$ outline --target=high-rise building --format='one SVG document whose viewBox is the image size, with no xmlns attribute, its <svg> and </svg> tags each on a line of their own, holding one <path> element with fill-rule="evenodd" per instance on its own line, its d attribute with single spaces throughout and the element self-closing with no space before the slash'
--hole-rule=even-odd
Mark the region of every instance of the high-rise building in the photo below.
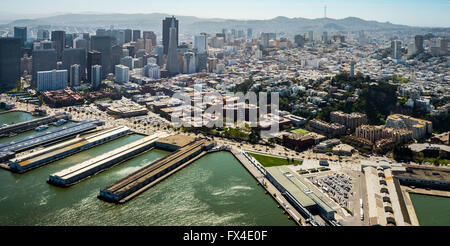
<svg viewBox="0 0 450 246">
<path fill-rule="evenodd" d="M 157 64 L 160 66 L 162 66 L 163 62 L 164 52 L 164 46 L 162 45 L 157 45 L 154 50 L 154 52 L 157 56 L 158 54 Z"/>
<path fill-rule="evenodd" d="M 91 84 L 93 88 L 97 88 L 101 85 L 102 81 L 102 66 L 100 65 L 93 65 L 90 72 L 91 76 L 90 78 Z"/>
<path fill-rule="evenodd" d="M 19 38 L 0 38 L 0 92 L 8 91 L 15 88 L 17 82 L 20 81 L 20 75 L 21 53 L 21 43 L 23 41 Z"/>
<path fill-rule="evenodd" d="M 306 41 L 303 35 L 295 35 L 294 40 L 295 38 L 295 43 L 297 46 L 298 47 L 303 47 Z"/>
<path fill-rule="evenodd" d="M 420 35 L 416 35 L 415 38 L 415 43 L 414 41 L 415 45 L 416 53 L 422 53 L 424 50 L 423 46 L 424 36 Z"/>
<path fill-rule="evenodd" d="M 128 67 L 130 71 L 134 69 L 134 65 L 133 58 L 130 56 L 125 57 L 121 58 L 120 63 L 120 64 Z"/>
<path fill-rule="evenodd" d="M 400 59 L 402 54 L 401 51 L 401 41 L 399 40 L 392 40 L 391 42 L 391 46 L 392 58 L 395 59 Z"/>
<path fill-rule="evenodd" d="M 141 39 L 141 30 L 133 30 L 133 39 L 131 39 L 135 42 L 139 39 Z"/>
<path fill-rule="evenodd" d="M 65 37 L 66 39 L 65 31 L 52 31 L 51 37 L 51 41 L 53 41 L 55 49 L 57 53 L 57 59 L 60 60 L 61 60 L 62 56 L 62 53 L 65 46 Z"/>
<path fill-rule="evenodd" d="M 65 34 L 65 43 L 64 48 L 73 48 L 73 46 L 74 34 Z"/>
<path fill-rule="evenodd" d="M 115 68 L 115 82 L 121 84 L 123 84 L 129 82 L 129 69 L 127 66 L 121 65 L 116 65 Z"/>
<path fill-rule="evenodd" d="M 121 46 L 117 45 L 116 45 L 112 47 L 112 58 L 111 63 L 112 61 L 112 66 L 114 66 L 120 64 L 120 61 L 123 56 L 123 51 Z"/>
<path fill-rule="evenodd" d="M 66 70 L 70 71 L 70 67 L 75 64 L 78 64 L 80 67 L 79 73 L 80 77 L 80 80 L 85 80 L 86 78 L 86 53 L 84 49 L 79 48 L 72 48 L 70 49 L 64 49 L 62 56 L 62 61 L 63 69 Z"/>
<path fill-rule="evenodd" d="M 132 30 L 130 29 L 126 29 L 125 31 L 124 29 L 125 37 L 125 43 L 128 43 L 132 41 Z"/>
<path fill-rule="evenodd" d="M 177 53 L 178 35 L 178 30 L 176 27 L 176 23 L 178 23 L 175 18 L 169 18 L 172 22 L 171 26 L 169 29 L 168 52 L 166 69 L 168 70 L 171 75 L 174 75 L 179 73 L 178 57 Z M 165 21 L 168 19 L 167 17 Z"/>
<path fill-rule="evenodd" d="M 54 43 L 51 41 L 41 41 L 38 49 L 54 49 Z"/>
<path fill-rule="evenodd" d="M 163 20 L 163 31 L 162 29 L 163 36 L 162 40 L 163 42 L 164 50 L 164 54 L 168 54 L 169 47 L 170 33 L 170 28 L 175 28 L 175 32 L 174 36 L 175 42 L 174 42 L 177 47 L 178 45 L 179 25 L 179 23 L 177 19 L 173 16 L 172 17 L 168 17 Z"/>
<path fill-rule="evenodd" d="M 310 42 L 314 42 L 314 31 L 309 31 L 308 34 L 308 41 Z"/>
<path fill-rule="evenodd" d="M 101 65 L 102 63 L 102 53 L 94 50 L 95 51 L 92 51 L 88 52 L 87 63 L 87 67 L 88 79 L 90 79 L 90 81 L 93 85 L 92 76 L 92 67 L 96 65 Z M 100 79 L 101 81 L 101 78 Z"/>
<path fill-rule="evenodd" d="M 39 71 L 37 74 L 37 91 L 40 92 L 48 90 L 57 90 L 64 89 L 67 87 L 68 77 L 68 71 L 66 70 L 53 70 L 49 71 Z"/>
<path fill-rule="evenodd" d="M 248 28 L 247 31 L 247 39 L 252 39 L 253 35 L 253 29 L 252 28 Z"/>
<path fill-rule="evenodd" d="M 351 62 L 350 73 L 350 77 L 352 77 L 352 79 L 355 75 L 355 66 L 356 62 L 354 61 Z"/>
<path fill-rule="evenodd" d="M 157 38 L 156 34 L 152 31 L 144 31 L 143 34 L 143 39 L 147 41 L 147 40 L 151 40 L 151 44 L 153 48 L 154 47 L 157 45 Z"/>
<path fill-rule="evenodd" d="M 206 72 L 207 68 L 207 60 L 208 56 L 207 53 L 201 53 L 196 55 L 196 71 L 198 72 L 202 72 L 204 69 Z"/>
<path fill-rule="evenodd" d="M 37 34 L 37 39 L 38 41 L 49 40 L 50 38 L 49 31 L 44 29 L 39 28 Z"/>
<path fill-rule="evenodd" d="M 104 29 L 97 29 L 96 32 L 96 36 L 107 36 L 107 31 Z"/>
<path fill-rule="evenodd" d="M 150 63 L 145 66 L 144 67 L 143 72 L 144 70 L 144 76 L 155 79 L 160 79 L 161 77 L 161 73 L 160 68 L 157 64 L 153 63 Z"/>
<path fill-rule="evenodd" d="M 191 74 L 196 72 L 195 55 L 193 52 L 187 52 L 185 53 L 184 54 L 184 61 L 183 72 L 187 74 Z"/>
<path fill-rule="evenodd" d="M 324 43 L 328 43 L 328 32 L 324 31 L 322 36 L 322 40 Z"/>
<path fill-rule="evenodd" d="M 37 77 L 37 72 L 44 71 L 50 71 L 56 69 L 57 59 L 57 53 L 55 49 L 41 49 L 39 50 L 33 50 L 32 57 L 33 68 L 32 79 L 34 85 L 36 85 Z"/>
<path fill-rule="evenodd" d="M 21 41 L 21 46 L 24 47 L 27 41 L 27 27 L 14 27 L 14 36 L 15 38 L 19 38 Z"/>
<path fill-rule="evenodd" d="M 80 65 L 78 64 L 74 64 L 70 66 L 69 87 L 76 87 L 80 85 Z"/>
<path fill-rule="evenodd" d="M 195 36 L 194 41 L 194 48 L 198 54 L 206 53 L 207 47 L 207 41 L 206 34 L 203 34 Z"/>
<path fill-rule="evenodd" d="M 102 64 L 102 79 L 107 77 L 106 76 L 110 73 L 111 73 L 111 62 L 112 56 L 111 58 L 112 52 L 112 38 L 108 36 L 92 36 L 91 39 L 91 50 L 95 50 L 101 52 L 102 56 L 102 61 L 101 66 Z"/>
</svg>

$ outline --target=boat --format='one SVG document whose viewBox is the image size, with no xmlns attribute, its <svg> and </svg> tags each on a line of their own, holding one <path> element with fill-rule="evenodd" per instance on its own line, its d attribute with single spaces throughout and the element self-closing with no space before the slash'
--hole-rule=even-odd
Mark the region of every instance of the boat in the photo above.
<svg viewBox="0 0 450 246">
<path fill-rule="evenodd" d="M 36 131 L 40 131 L 48 129 L 50 127 L 47 125 L 42 125 L 40 126 L 35 128 Z"/>
<path fill-rule="evenodd" d="M 59 119 L 58 121 L 53 124 L 56 126 L 60 126 L 66 123 L 68 121 L 64 119 Z"/>
</svg>

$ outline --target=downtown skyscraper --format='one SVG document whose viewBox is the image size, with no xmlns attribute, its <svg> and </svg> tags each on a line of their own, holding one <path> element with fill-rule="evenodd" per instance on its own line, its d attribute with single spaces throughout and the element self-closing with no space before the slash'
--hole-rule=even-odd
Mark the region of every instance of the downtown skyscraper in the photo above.
<svg viewBox="0 0 450 246">
<path fill-rule="evenodd" d="M 179 25 L 179 23 L 177 19 L 173 16 L 171 17 L 167 17 L 167 18 L 163 20 L 163 29 L 162 31 L 163 35 L 162 39 L 164 48 L 164 54 L 166 55 L 168 54 L 169 46 L 170 33 L 170 29 L 173 25 L 176 30 L 176 34 L 175 35 L 176 39 L 175 41 L 176 45 L 178 45 Z"/>
<path fill-rule="evenodd" d="M 169 29 L 169 36 L 167 61 L 166 68 L 172 76 L 179 73 L 178 55 L 177 53 L 178 41 L 178 30 L 175 23 L 175 18 L 172 18 L 172 24 L 170 28 Z"/>
</svg>

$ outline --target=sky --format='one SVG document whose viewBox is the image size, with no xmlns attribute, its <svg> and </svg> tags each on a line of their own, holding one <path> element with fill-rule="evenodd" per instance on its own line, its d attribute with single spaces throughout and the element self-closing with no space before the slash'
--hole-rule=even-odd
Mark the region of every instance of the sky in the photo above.
<svg viewBox="0 0 450 246">
<path fill-rule="evenodd" d="M 17 15 L 27 15 L 31 18 L 41 15 L 52 15 L 64 13 L 83 13 L 87 12 L 104 13 L 163 13 L 177 15 L 185 15 L 203 18 L 250 19 L 270 19 L 278 16 L 312 18 L 324 18 L 324 6 L 327 5 L 327 17 L 338 19 L 349 17 L 357 17 L 367 20 L 374 20 L 384 22 L 388 21 L 395 24 L 402 24 L 414 26 L 441 27 L 450 27 L 450 0 L 56 0 L 0 0 L 0 15 L 6 15 L 10 13 Z"/>
</svg>

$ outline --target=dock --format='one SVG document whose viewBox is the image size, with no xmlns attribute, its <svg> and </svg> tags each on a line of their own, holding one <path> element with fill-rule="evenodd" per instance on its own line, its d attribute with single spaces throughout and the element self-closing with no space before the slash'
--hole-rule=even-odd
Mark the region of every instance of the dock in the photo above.
<svg viewBox="0 0 450 246">
<path fill-rule="evenodd" d="M 15 157 L 15 154 L 21 152 L 40 146 L 44 146 L 65 140 L 71 137 L 77 136 L 79 134 L 87 132 L 95 129 L 99 126 L 104 124 L 104 122 L 98 120 L 94 120 L 90 119 L 81 122 L 51 130 L 39 133 L 16 140 L 0 144 L 0 161 L 6 161 Z"/>
<path fill-rule="evenodd" d="M 146 166 L 109 186 L 101 190 L 98 198 L 108 202 L 117 203 L 124 203 L 137 196 L 138 195 L 182 168 L 188 165 L 199 158 L 215 145 L 211 142 L 205 139 L 197 139 L 178 149 L 171 154 Z"/>
<path fill-rule="evenodd" d="M 57 113 L 57 114 L 27 121 L 14 124 L 1 127 L 0 128 L 0 136 L 4 136 L 12 133 L 16 134 L 31 130 L 41 125 L 48 124 L 57 121 L 61 119 L 68 120 L 72 119 L 70 114 L 62 113 Z"/>
<path fill-rule="evenodd" d="M 101 131 L 85 137 L 78 137 L 34 152 L 10 160 L 8 163 L 12 172 L 23 173 L 38 167 L 54 162 L 58 160 L 74 154 L 111 141 L 131 133 L 130 128 L 122 126 L 123 127 L 118 127 Z"/>
<path fill-rule="evenodd" d="M 75 184 L 87 178 L 132 158 L 148 151 L 155 147 L 155 143 L 158 139 L 170 136 L 166 133 L 160 133 L 145 137 L 101 155 L 53 174 L 50 175 L 48 182 L 53 185 L 63 187 L 67 187 Z"/>
</svg>

